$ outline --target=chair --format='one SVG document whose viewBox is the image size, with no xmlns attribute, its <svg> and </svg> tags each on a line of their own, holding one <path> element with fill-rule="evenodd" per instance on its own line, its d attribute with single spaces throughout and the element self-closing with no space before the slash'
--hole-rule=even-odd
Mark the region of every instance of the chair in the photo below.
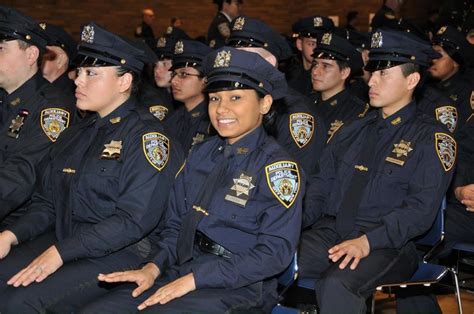
<svg viewBox="0 0 474 314">
<path fill-rule="evenodd" d="M 460 289 L 458 276 L 459 270 L 459 253 L 462 252 L 474 253 L 474 243 L 472 242 L 458 242 L 453 246 L 453 250 L 457 250 L 458 252 L 457 261 L 455 266 L 451 268 L 450 269 L 454 279 L 458 305 L 459 311 L 462 314 L 462 303 L 460 295 Z"/>
<path fill-rule="evenodd" d="M 278 278 L 279 293 L 278 295 L 279 301 L 281 301 L 284 293 L 288 290 L 289 287 L 294 283 L 298 276 L 297 254 L 295 254 L 290 264 L 287 268 Z M 297 314 L 301 311 L 292 308 L 286 307 L 278 303 L 272 310 L 271 314 Z"/>
</svg>

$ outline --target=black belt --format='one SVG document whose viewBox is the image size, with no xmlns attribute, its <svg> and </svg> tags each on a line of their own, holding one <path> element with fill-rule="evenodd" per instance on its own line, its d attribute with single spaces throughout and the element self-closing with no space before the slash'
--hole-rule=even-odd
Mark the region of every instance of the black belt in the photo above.
<svg viewBox="0 0 474 314">
<path fill-rule="evenodd" d="M 210 253 L 221 257 L 230 258 L 232 257 L 233 253 L 228 250 L 222 246 L 220 244 L 216 243 L 203 234 L 199 232 L 197 232 L 195 238 L 195 243 L 200 249 L 202 251 L 206 253 Z"/>
</svg>

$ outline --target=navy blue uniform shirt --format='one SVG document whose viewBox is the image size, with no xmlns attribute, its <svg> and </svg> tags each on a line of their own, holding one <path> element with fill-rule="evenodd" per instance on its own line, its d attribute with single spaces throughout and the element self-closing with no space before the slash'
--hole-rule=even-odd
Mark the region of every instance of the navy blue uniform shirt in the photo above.
<svg viewBox="0 0 474 314">
<path fill-rule="evenodd" d="M 429 229 L 438 211 L 439 206 L 451 180 L 456 154 L 456 143 L 445 128 L 432 119 L 416 112 L 416 104 L 412 102 L 386 119 L 382 118 L 381 111 L 373 111 L 363 118 L 341 128 L 327 147 L 321 159 L 321 172 L 312 178 L 311 189 L 306 196 L 310 204 L 305 210 L 304 226 L 312 225 L 321 214 L 336 216 L 339 211 L 345 195 L 350 188 L 351 176 L 357 171 L 363 171 L 357 165 L 362 147 L 373 124 L 376 132 L 375 162 L 358 208 L 355 224 L 355 229 L 367 235 L 371 250 L 382 248 L 399 248 L 412 239 Z"/>
<path fill-rule="evenodd" d="M 237 288 L 261 281 L 277 274 L 287 267 L 295 251 L 300 233 L 302 200 L 305 184 L 302 172 L 292 158 L 264 131 L 263 127 L 259 127 L 231 146 L 232 152 L 221 186 L 216 191 L 210 191 L 213 195 L 207 213 L 197 225 L 198 230 L 233 253 L 231 259 L 208 254 L 194 254 L 192 260 L 181 267 L 192 270 L 197 288 Z M 187 212 L 192 210 L 203 183 L 215 166 L 223 160 L 223 151 L 226 141 L 215 136 L 194 147 L 189 156 L 183 170 L 179 175 L 171 193 L 166 218 L 154 262 L 162 272 L 177 262 L 176 248 L 179 231 L 183 218 Z"/>
<path fill-rule="evenodd" d="M 152 117 L 139 115 L 135 108 L 135 101 L 132 97 L 104 118 L 93 116 L 67 131 L 48 156 L 50 161 L 39 191 L 33 195 L 32 203 L 23 217 L 9 228 L 17 237 L 20 242 L 27 240 L 46 231 L 54 225 L 58 241 L 55 245 L 64 262 L 79 258 L 101 257 L 135 243 L 144 237 L 157 225 L 164 210 L 170 189 L 176 174 L 183 162 L 183 154 L 178 144 L 171 140 L 163 131 L 163 127 Z"/>
</svg>

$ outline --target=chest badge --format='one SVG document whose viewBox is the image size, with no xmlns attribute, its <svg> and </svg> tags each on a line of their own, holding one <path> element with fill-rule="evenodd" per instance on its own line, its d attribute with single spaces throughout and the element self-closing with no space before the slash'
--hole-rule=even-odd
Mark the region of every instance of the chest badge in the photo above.
<svg viewBox="0 0 474 314">
<path fill-rule="evenodd" d="M 120 158 L 122 146 L 122 141 L 117 141 L 113 140 L 109 143 L 104 145 L 105 147 L 100 157 L 102 159 L 117 160 Z"/>
<path fill-rule="evenodd" d="M 68 111 L 62 109 L 56 108 L 49 108 L 41 111 L 41 126 L 43 131 L 49 139 L 53 142 L 55 142 L 59 136 L 69 125 L 70 119 L 70 115 Z"/>
<path fill-rule="evenodd" d="M 147 133 L 142 136 L 143 151 L 148 162 L 156 169 L 160 171 L 165 167 L 169 158 L 169 152 L 170 142 L 168 138 L 162 134 L 157 132 L 150 132 L 152 133 Z"/>
<path fill-rule="evenodd" d="M 244 172 L 242 172 L 238 178 L 233 178 L 233 185 L 230 189 L 229 193 L 225 196 L 225 200 L 229 201 L 241 206 L 245 207 L 247 202 L 249 198 L 250 191 L 255 188 L 255 181 L 254 177 Z"/>
<path fill-rule="evenodd" d="M 11 125 L 9 126 L 8 135 L 9 137 L 17 139 L 21 130 L 22 126 L 23 126 L 25 121 L 29 114 L 30 113 L 26 110 L 20 110 L 16 117 L 11 121 Z"/>
<path fill-rule="evenodd" d="M 312 115 L 305 113 L 295 113 L 290 115 L 289 119 L 290 129 L 291 134 L 293 139 L 299 148 L 303 148 L 305 146 L 309 143 L 313 136 L 314 130 L 314 118 Z"/>
<path fill-rule="evenodd" d="M 457 125 L 458 117 L 457 109 L 453 106 L 442 106 L 444 107 L 437 108 L 435 111 L 436 115 L 436 119 L 446 126 L 452 134 L 455 130 Z"/>
<path fill-rule="evenodd" d="M 195 146 L 194 145 L 199 143 L 203 141 L 205 139 L 205 135 L 202 133 L 196 133 L 196 135 L 192 138 L 192 142 L 191 146 Z"/>
<path fill-rule="evenodd" d="M 163 121 L 168 113 L 168 108 L 167 108 L 164 106 L 160 105 L 150 106 L 149 109 L 150 113 L 156 118 L 161 121 Z"/>
<path fill-rule="evenodd" d="M 413 151 L 412 144 L 410 141 L 401 140 L 399 144 L 393 144 L 394 148 L 389 156 L 387 156 L 385 160 L 392 163 L 396 164 L 400 166 L 404 166 L 405 163 L 409 153 Z"/>
<path fill-rule="evenodd" d="M 343 125 L 344 124 L 343 121 L 338 120 L 334 120 L 336 121 L 332 122 L 330 128 L 328 132 L 328 136 L 327 143 L 329 143 L 334 135 Z"/>
<path fill-rule="evenodd" d="M 265 167 L 265 172 L 268 186 L 273 194 L 283 206 L 287 208 L 291 207 L 298 195 L 300 188 L 300 177 L 298 167 L 296 163 L 291 161 L 279 161 Z"/>
<path fill-rule="evenodd" d="M 437 153 L 443 167 L 446 172 L 452 169 L 455 163 L 456 155 L 457 148 L 455 140 L 449 135 L 444 133 L 435 133 L 435 145 Z"/>
</svg>

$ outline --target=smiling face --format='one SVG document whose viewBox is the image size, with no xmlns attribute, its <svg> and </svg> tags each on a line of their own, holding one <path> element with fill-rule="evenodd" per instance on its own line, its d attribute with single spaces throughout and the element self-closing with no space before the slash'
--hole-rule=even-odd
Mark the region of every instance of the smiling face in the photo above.
<svg viewBox="0 0 474 314">
<path fill-rule="evenodd" d="M 233 144 L 251 132 L 262 124 L 262 119 L 264 114 L 268 113 L 271 107 L 272 102 L 272 98 L 269 94 L 263 98 L 259 98 L 255 90 L 249 89 L 238 89 L 236 90 L 222 91 L 209 93 L 209 115 L 212 124 L 219 134 L 219 135 L 228 139 L 229 144 Z"/>
</svg>

